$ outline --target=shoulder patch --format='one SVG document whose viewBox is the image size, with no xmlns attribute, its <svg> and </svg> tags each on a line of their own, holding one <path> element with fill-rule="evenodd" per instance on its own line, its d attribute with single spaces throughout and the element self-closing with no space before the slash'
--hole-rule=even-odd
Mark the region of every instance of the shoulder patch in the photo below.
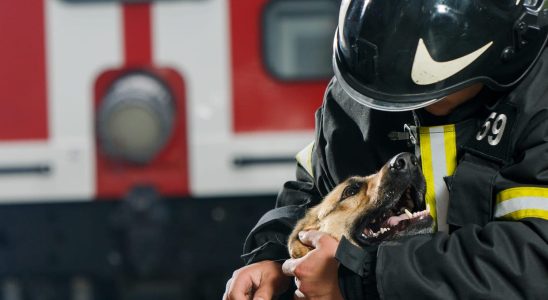
<svg viewBox="0 0 548 300">
<path fill-rule="evenodd" d="M 508 103 L 502 103 L 494 108 L 487 118 L 483 123 L 475 135 L 469 139 L 464 148 L 470 152 L 491 160 L 501 163 L 508 161 L 510 157 L 511 137 L 511 133 L 516 119 L 517 111 L 516 107 Z"/>
<path fill-rule="evenodd" d="M 314 146 L 314 141 L 309 144 L 296 155 L 296 159 L 299 164 L 313 177 L 314 177 L 312 165 L 312 153 Z"/>
</svg>

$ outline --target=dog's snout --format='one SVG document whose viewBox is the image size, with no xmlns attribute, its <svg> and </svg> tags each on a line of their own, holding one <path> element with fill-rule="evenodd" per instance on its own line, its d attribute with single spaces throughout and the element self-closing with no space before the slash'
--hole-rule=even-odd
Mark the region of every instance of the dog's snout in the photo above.
<svg viewBox="0 0 548 300">
<path fill-rule="evenodd" d="M 398 170 L 402 170 L 406 168 L 406 160 L 402 157 L 398 157 L 392 165 L 391 167 L 394 169 Z"/>
<path fill-rule="evenodd" d="M 390 162 L 390 170 L 393 172 L 405 172 L 411 170 L 417 169 L 418 167 L 418 160 L 415 156 L 415 155 L 408 153 L 403 153 L 396 155 Z"/>
</svg>

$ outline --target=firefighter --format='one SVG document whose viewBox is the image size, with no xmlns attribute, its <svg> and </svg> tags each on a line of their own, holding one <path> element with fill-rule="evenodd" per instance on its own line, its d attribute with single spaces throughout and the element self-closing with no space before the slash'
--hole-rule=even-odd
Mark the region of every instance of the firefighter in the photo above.
<svg viewBox="0 0 548 300">
<path fill-rule="evenodd" d="M 548 294 L 548 53 L 545 49 L 548 35 L 548 0 L 439 0 L 417 1 L 385 0 L 344 0 L 341 6 L 340 19 L 334 45 L 334 78 L 329 85 L 322 106 L 316 113 L 316 140 L 298 155 L 297 181 L 286 182 L 278 197 L 276 208 L 266 213 L 251 232 L 245 242 L 243 258 L 248 265 L 236 271 L 226 287 L 225 299 L 268 299 L 285 291 L 292 282 L 296 282 L 295 298 L 320 299 L 522 299 L 543 299 Z M 437 232 L 431 235 L 417 235 L 390 242 L 358 248 L 344 239 L 339 242 L 321 232 L 309 231 L 300 236 L 302 242 L 315 249 L 299 260 L 288 259 L 285 242 L 295 222 L 306 208 L 316 203 L 341 181 L 352 175 L 365 175 L 373 173 L 395 154 L 403 151 L 414 152 L 420 157 L 427 184 L 426 200 L 436 221 Z"/>
</svg>

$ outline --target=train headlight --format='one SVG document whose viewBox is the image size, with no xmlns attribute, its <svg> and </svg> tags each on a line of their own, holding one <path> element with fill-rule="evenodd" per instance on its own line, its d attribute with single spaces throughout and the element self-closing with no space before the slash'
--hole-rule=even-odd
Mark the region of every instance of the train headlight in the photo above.
<svg viewBox="0 0 548 300">
<path fill-rule="evenodd" d="M 104 98 L 98 111 L 97 122 L 98 137 L 102 150 L 110 157 L 135 163 L 145 164 L 151 161 L 165 146 L 172 132 L 175 115 L 175 110 L 173 97 L 169 89 L 160 79 L 143 72 L 133 72 L 125 75 L 114 82 Z"/>
</svg>

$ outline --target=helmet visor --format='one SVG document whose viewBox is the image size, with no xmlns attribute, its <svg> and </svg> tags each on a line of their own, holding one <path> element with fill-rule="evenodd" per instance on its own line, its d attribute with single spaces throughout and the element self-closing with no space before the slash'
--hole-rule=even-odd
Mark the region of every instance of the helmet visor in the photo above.
<svg viewBox="0 0 548 300">
<path fill-rule="evenodd" d="M 337 78 L 338 82 L 346 94 L 355 101 L 361 104 L 376 110 L 397 112 L 402 111 L 406 111 L 413 110 L 428 106 L 439 101 L 443 100 L 443 97 L 438 98 L 424 101 L 420 102 L 411 102 L 399 101 L 397 102 L 381 100 L 372 98 L 365 95 L 354 89 L 351 85 L 346 82 L 344 78 L 341 74 L 339 69 L 335 65 L 334 69 L 335 77 Z"/>
</svg>

